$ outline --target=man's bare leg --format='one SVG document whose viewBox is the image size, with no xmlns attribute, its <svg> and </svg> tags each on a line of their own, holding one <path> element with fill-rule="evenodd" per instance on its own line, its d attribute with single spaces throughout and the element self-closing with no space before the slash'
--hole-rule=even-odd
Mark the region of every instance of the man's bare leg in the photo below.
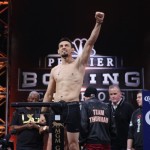
<svg viewBox="0 0 150 150">
<path fill-rule="evenodd" d="M 44 135 L 44 146 L 43 150 L 52 150 L 52 134 L 50 133 L 48 133 Z"/>
<path fill-rule="evenodd" d="M 68 144 L 69 150 L 79 150 L 79 133 L 75 133 L 67 132 L 67 133 Z"/>
<path fill-rule="evenodd" d="M 64 128 L 64 150 L 69 150 L 68 144 L 67 133 L 65 126 Z"/>
</svg>

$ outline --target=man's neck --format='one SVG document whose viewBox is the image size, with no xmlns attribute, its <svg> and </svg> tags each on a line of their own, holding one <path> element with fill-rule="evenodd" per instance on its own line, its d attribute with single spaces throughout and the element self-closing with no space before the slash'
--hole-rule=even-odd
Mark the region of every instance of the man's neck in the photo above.
<svg viewBox="0 0 150 150">
<path fill-rule="evenodd" d="M 121 98 L 118 102 L 114 103 L 111 103 L 115 106 L 118 106 L 122 99 Z"/>
<path fill-rule="evenodd" d="M 62 58 L 62 64 L 69 64 L 73 62 L 75 60 L 71 57 L 65 57 L 67 58 Z"/>
</svg>

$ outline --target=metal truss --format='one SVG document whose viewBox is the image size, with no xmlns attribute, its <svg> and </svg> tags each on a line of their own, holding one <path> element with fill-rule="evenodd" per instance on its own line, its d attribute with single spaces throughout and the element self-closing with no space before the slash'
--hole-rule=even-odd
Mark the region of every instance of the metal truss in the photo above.
<svg viewBox="0 0 150 150">
<path fill-rule="evenodd" d="M 8 30 L 8 4 L 9 4 L 8 0 L 0 0 L 0 137 L 1 137 L 5 134 L 7 134 L 8 120 L 8 107 L 7 92 L 8 94 L 7 85 L 7 62 L 8 64 L 7 57 L 7 48 Z"/>
</svg>

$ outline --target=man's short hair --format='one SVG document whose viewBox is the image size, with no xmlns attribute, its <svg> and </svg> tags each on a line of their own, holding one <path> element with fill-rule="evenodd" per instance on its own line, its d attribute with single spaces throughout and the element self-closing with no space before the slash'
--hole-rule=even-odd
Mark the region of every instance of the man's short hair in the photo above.
<svg viewBox="0 0 150 150">
<path fill-rule="evenodd" d="M 70 43 L 72 48 L 74 48 L 74 46 L 71 40 L 67 37 L 64 37 L 60 39 L 59 42 L 60 44 L 62 41 L 66 41 Z"/>
<path fill-rule="evenodd" d="M 40 94 L 36 91 L 31 91 L 28 96 L 29 97 L 31 97 L 33 95 L 37 95 L 39 100 L 40 100 Z"/>
<path fill-rule="evenodd" d="M 121 93 L 121 90 L 118 84 L 113 84 L 109 86 L 109 90 L 113 88 L 117 88 Z"/>
</svg>

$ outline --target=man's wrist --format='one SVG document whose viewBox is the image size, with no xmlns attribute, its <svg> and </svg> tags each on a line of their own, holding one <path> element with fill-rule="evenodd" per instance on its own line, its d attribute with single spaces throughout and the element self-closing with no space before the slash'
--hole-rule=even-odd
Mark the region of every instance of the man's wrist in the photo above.
<svg viewBox="0 0 150 150">
<path fill-rule="evenodd" d="M 42 114 L 43 114 L 46 112 L 44 111 L 39 112 Z"/>
<path fill-rule="evenodd" d="M 46 108 L 48 107 L 42 107 L 41 109 L 41 113 L 46 113 L 48 109 Z"/>
<path fill-rule="evenodd" d="M 97 24 L 100 25 L 104 22 L 102 21 L 96 21 Z"/>
<path fill-rule="evenodd" d="M 37 129 L 40 129 L 40 125 L 38 123 L 37 125 Z"/>
<path fill-rule="evenodd" d="M 40 114 L 41 112 L 43 115 L 46 111 L 45 110 L 41 110 Z"/>
<path fill-rule="evenodd" d="M 44 126 L 43 129 L 43 131 L 48 131 L 48 126 Z"/>
</svg>

